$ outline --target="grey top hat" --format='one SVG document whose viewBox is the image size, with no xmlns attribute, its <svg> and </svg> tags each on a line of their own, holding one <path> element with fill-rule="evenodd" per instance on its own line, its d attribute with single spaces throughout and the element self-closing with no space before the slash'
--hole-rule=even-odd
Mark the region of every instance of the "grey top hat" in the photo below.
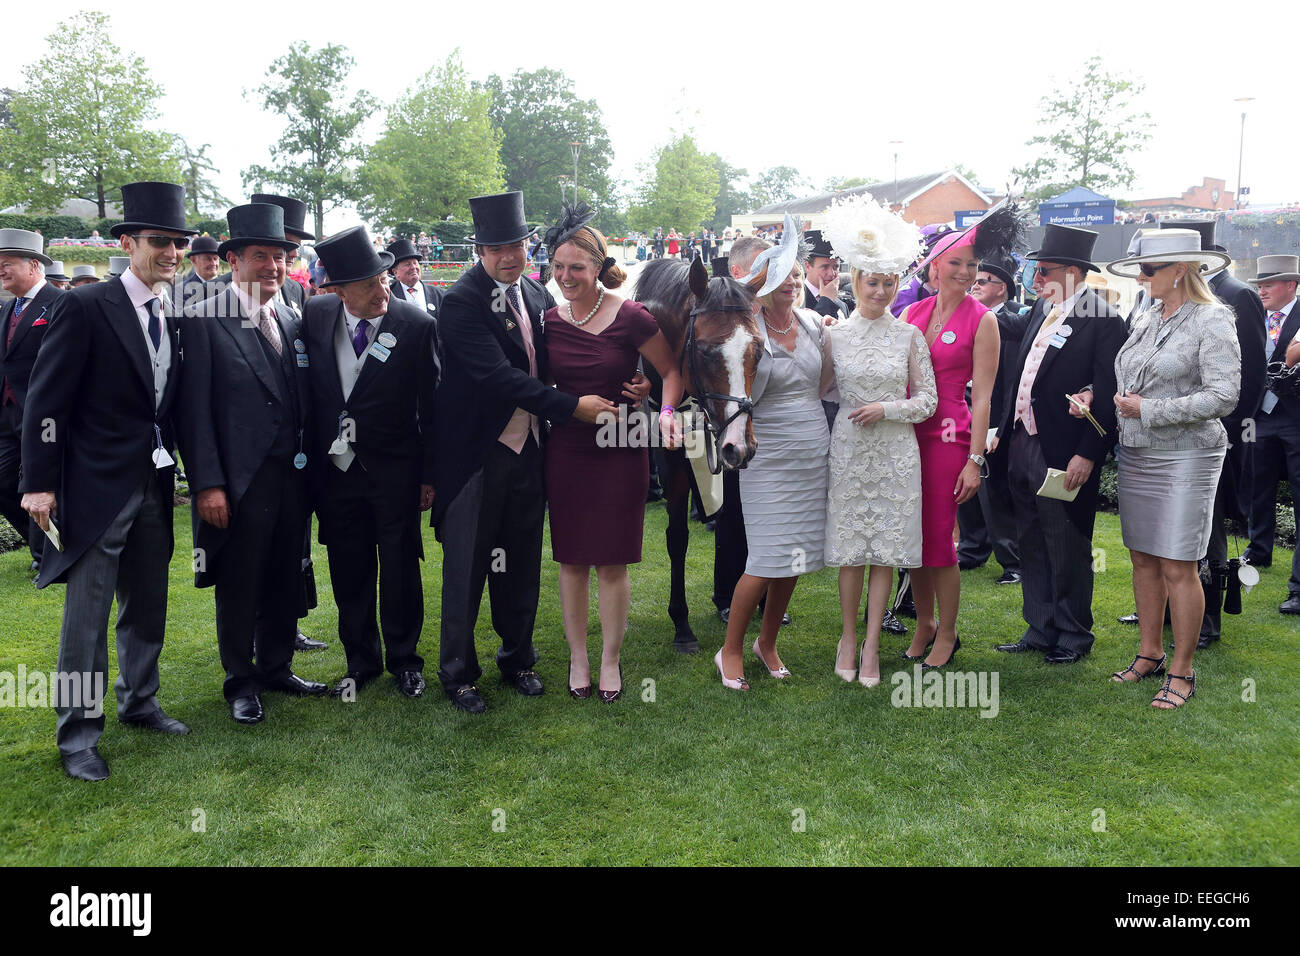
<svg viewBox="0 0 1300 956">
<path fill-rule="evenodd" d="M 59 260 L 53 260 L 51 264 L 46 270 L 45 275 L 47 279 L 51 279 L 59 281 L 69 281 L 69 277 L 64 272 L 65 267 L 63 261 Z"/>
<path fill-rule="evenodd" d="M 1246 281 L 1253 285 L 1257 285 L 1269 281 L 1289 281 L 1300 282 L 1300 256 L 1292 255 L 1271 255 L 1259 257 L 1257 261 L 1257 276 Z"/>
<path fill-rule="evenodd" d="M 1214 272 L 1227 266 L 1230 260 L 1227 254 L 1201 249 L 1201 232 L 1191 229 L 1142 229 L 1136 254 L 1110 263 L 1106 267 L 1112 274 L 1127 278 L 1135 278 L 1140 272 L 1141 265 L 1145 263 L 1193 263 Z"/>
<path fill-rule="evenodd" d="M 44 254 L 42 237 L 36 233 L 25 230 L 5 228 L 0 230 L 0 254 L 5 254 L 36 259 L 48 268 L 54 261 Z"/>
<path fill-rule="evenodd" d="M 78 265 L 73 267 L 73 271 L 71 279 L 75 282 L 79 280 L 91 280 L 96 282 L 101 281 L 94 265 Z"/>
<path fill-rule="evenodd" d="M 130 257 L 126 257 L 115 256 L 109 258 L 109 271 L 110 277 L 119 277 L 127 271 L 130 265 Z"/>
</svg>

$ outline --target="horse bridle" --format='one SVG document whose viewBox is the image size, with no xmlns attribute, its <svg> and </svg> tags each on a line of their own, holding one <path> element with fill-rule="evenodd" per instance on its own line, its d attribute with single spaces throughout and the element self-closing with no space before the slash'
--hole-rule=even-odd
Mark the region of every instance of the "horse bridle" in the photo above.
<svg viewBox="0 0 1300 956">
<path fill-rule="evenodd" d="M 697 395 L 699 407 L 703 413 L 703 425 L 708 441 L 706 445 L 706 462 L 712 475 L 720 474 L 722 470 L 721 455 L 721 444 L 724 433 L 733 421 L 743 414 L 752 414 L 753 402 L 749 396 L 737 396 L 714 392 L 702 392 Z M 689 315 L 683 347 L 681 361 L 692 385 L 698 383 L 695 353 L 696 338 L 695 333 L 696 316 L 702 312 L 714 313 L 730 311 L 752 313 L 749 306 L 723 306 L 716 308 L 693 308 Z M 725 419 L 720 427 L 714 425 L 705 400 L 736 403 L 738 409 Z"/>
</svg>

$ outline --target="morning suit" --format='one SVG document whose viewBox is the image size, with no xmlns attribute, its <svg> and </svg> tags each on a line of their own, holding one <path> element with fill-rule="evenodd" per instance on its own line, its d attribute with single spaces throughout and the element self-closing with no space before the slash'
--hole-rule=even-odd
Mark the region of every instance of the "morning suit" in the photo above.
<svg viewBox="0 0 1300 956">
<path fill-rule="evenodd" d="M 303 323 L 312 409 L 307 441 L 312 499 L 319 521 L 319 539 L 328 549 L 332 588 L 339 611 L 339 631 L 350 673 L 374 677 L 386 668 L 395 675 L 424 668 L 416 648 L 425 616 L 420 566 L 423 555 L 419 515 L 420 484 L 433 484 L 433 403 L 438 374 L 436 325 L 430 316 L 414 306 L 393 297 L 384 316 L 368 321 L 367 341 L 357 357 L 341 298 L 331 294 L 314 296 L 307 303 Z M 331 456 L 330 447 L 337 440 L 347 441 L 346 451 Z M 379 622 L 375 619 L 378 592 Z"/>
<path fill-rule="evenodd" d="M 547 421 L 568 422 L 577 407 L 577 398 L 547 386 L 547 358 L 542 315 L 556 304 L 544 287 L 525 276 L 517 280 L 520 313 L 480 263 L 468 270 L 444 296 L 438 328 L 443 350 L 442 376 L 436 399 L 433 524 L 444 549 L 440 678 L 449 695 L 475 682 L 481 673 L 474 646 L 474 631 L 485 580 L 490 590 L 493 626 L 503 642 L 496 663 L 504 675 L 531 668 L 537 658 L 531 639 L 539 592 L 541 548 L 545 498 L 540 443 Z M 518 452 L 501 441 L 523 421 L 527 430 Z M 527 321 L 532 345 L 532 357 L 519 323 Z"/>
<path fill-rule="evenodd" d="M 193 268 L 186 273 L 175 278 L 171 291 L 174 315 L 182 315 L 185 310 L 222 290 L 229 281 L 220 274 L 212 280 L 203 280 Z"/>
<path fill-rule="evenodd" d="M 215 586 L 216 626 L 227 700 L 253 695 L 289 675 L 298 615 L 301 560 L 308 504 L 304 470 L 304 443 L 310 393 L 298 322 L 277 298 L 273 303 L 281 350 L 279 354 L 246 311 L 235 290 L 228 286 L 219 294 L 190 309 L 181 319 L 185 372 L 177 404 L 178 436 L 192 493 L 195 582 L 198 587 Z M 197 493 L 212 488 L 224 488 L 230 511 L 228 528 L 220 529 L 199 518 Z"/>
<path fill-rule="evenodd" d="M 45 535 L 20 505 L 19 485 L 23 408 L 30 378 L 41 343 L 48 328 L 53 304 L 64 293 L 48 281 L 41 281 L 34 295 L 25 296 L 24 308 L 15 321 L 14 314 L 17 299 L 9 300 L 0 310 L 0 514 L 21 534 L 27 538 L 33 561 L 40 562 Z"/>
<path fill-rule="evenodd" d="M 423 280 L 419 280 L 419 287 L 423 291 L 424 299 L 422 309 L 428 316 L 436 321 L 441 304 L 445 293 L 443 289 Z M 418 300 L 413 300 L 404 284 L 394 277 L 390 284 L 390 290 L 394 299 L 405 301 L 413 301 L 419 306 Z"/>
<path fill-rule="evenodd" d="M 1054 308 L 1041 297 L 1031 310 L 1015 362 L 1008 368 L 1006 403 L 999 424 L 1000 447 L 990 461 L 991 473 L 1006 474 L 1015 510 L 1022 574 L 1023 612 L 1028 628 L 1022 640 L 1043 651 L 1058 647 L 1086 655 L 1094 641 L 1092 608 L 1093 579 L 1091 545 L 1102 466 L 1116 439 L 1115 382 L 1114 360 L 1125 338 L 1124 322 L 1099 293 L 1085 288 L 1060 318 L 1048 324 Z M 1064 471 L 1075 454 L 1093 462 L 1092 472 L 1072 503 L 1037 495 L 1049 467 Z M 1087 388 L 1093 392 L 1092 413 L 1106 433 L 1101 436 L 1086 419 L 1070 417 L 1066 396 Z M 1030 382 L 1025 374 L 1032 353 L 1042 359 Z M 1019 411 L 1023 406 L 1032 418 L 1036 435 Z"/>
<path fill-rule="evenodd" d="M 172 555 L 173 434 L 171 411 L 181 374 L 176 320 L 158 311 L 158 343 L 155 347 L 120 276 L 58 295 L 48 313 L 48 327 L 27 387 L 24 412 L 22 493 L 55 492 L 55 518 L 64 550 L 46 547 L 36 586 L 67 583 L 57 665 L 60 673 L 88 673 L 107 681 L 107 619 L 115 595 L 119 604 L 115 633 L 119 672 L 115 687 L 118 719 L 140 719 L 157 710 L 158 664 L 166 622 L 168 564 Z M 104 715 L 89 716 L 84 708 L 58 706 L 57 746 L 66 755 L 95 746 L 104 726 Z"/>
</svg>

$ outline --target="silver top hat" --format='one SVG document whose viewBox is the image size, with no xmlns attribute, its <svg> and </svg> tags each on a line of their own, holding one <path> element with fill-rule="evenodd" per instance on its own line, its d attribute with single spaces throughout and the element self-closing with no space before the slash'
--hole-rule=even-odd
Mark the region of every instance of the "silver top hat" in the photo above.
<svg viewBox="0 0 1300 956">
<path fill-rule="evenodd" d="M 61 281 L 68 281 L 68 277 L 65 273 L 65 267 L 63 261 L 59 260 L 53 260 L 50 266 L 46 268 L 45 274 L 47 279 L 53 279 Z"/>
<path fill-rule="evenodd" d="M 126 257 L 114 256 L 109 258 L 109 273 L 111 277 L 117 277 L 122 275 L 126 272 L 130 265 L 130 257 Z"/>
<path fill-rule="evenodd" d="M 1231 260 L 1226 254 L 1201 249 L 1201 233 L 1191 229 L 1148 229 L 1140 231 L 1135 254 L 1108 264 L 1106 268 L 1111 274 L 1127 278 L 1136 278 L 1140 273 L 1141 265 L 1147 263 L 1192 263 L 1214 272 L 1227 266 Z"/>
<path fill-rule="evenodd" d="M 44 246 L 42 237 L 36 233 L 25 230 L 7 228 L 0 230 L 0 254 L 5 254 L 36 259 L 48 268 L 53 262 L 43 251 Z"/>
<path fill-rule="evenodd" d="M 96 281 L 100 281 L 96 268 L 92 265 L 77 265 L 73 267 L 72 280 L 89 279 Z"/>
<path fill-rule="evenodd" d="M 1292 255 L 1269 255 L 1260 257 L 1257 261 L 1257 276 L 1246 281 L 1253 285 L 1258 285 L 1263 282 L 1272 281 L 1291 281 L 1300 282 L 1300 256 Z"/>
</svg>

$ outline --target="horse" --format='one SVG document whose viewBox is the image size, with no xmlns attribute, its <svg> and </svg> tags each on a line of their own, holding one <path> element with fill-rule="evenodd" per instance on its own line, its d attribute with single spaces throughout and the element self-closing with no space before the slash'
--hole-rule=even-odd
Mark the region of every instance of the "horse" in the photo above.
<svg viewBox="0 0 1300 956">
<path fill-rule="evenodd" d="M 689 263 L 674 259 L 654 259 L 641 269 L 632 296 L 655 317 L 682 371 L 685 389 L 699 409 L 702 438 L 710 471 L 714 474 L 745 467 L 758 448 L 752 429 L 750 392 L 763 343 L 753 313 L 754 296 L 746 286 L 730 278 L 716 277 L 710 280 L 701 259 Z M 669 520 L 665 539 L 671 565 L 669 615 L 675 630 L 672 648 L 683 653 L 697 653 L 700 646 L 690 626 L 685 590 L 685 561 L 689 539 L 687 511 L 692 482 L 691 467 L 683 449 L 654 448 Z M 652 404 L 662 403 L 662 382 L 652 368 L 646 368 L 652 383 Z"/>
</svg>

